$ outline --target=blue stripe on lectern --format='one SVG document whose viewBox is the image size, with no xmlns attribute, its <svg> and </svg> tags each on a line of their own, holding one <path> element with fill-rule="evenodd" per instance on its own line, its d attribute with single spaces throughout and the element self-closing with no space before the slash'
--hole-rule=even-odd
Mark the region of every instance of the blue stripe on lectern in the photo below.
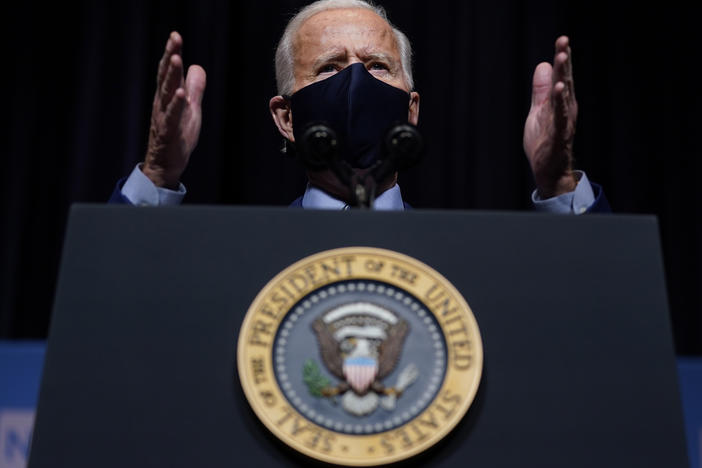
<svg viewBox="0 0 702 468">
<path fill-rule="evenodd" d="M 0 468 L 25 468 L 38 393 L 45 351 L 45 341 L 0 341 Z M 684 414 L 690 464 L 691 468 L 702 468 L 702 357 L 679 357 L 677 361 L 682 403 Z"/>
</svg>

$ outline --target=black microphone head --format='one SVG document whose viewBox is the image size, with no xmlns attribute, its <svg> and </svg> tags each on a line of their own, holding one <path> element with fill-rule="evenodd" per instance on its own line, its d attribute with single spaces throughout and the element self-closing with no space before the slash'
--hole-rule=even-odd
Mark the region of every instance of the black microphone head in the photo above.
<svg viewBox="0 0 702 468">
<path fill-rule="evenodd" d="M 416 126 L 409 123 L 397 123 L 390 128 L 386 135 L 385 142 L 385 148 L 388 158 L 393 161 L 398 170 L 404 170 L 417 164 L 421 160 L 424 147 L 423 139 Z"/>
<path fill-rule="evenodd" d="M 303 131 L 301 141 L 296 142 L 296 149 L 304 165 L 308 168 L 314 170 L 320 170 L 331 166 L 339 157 L 338 149 L 339 145 L 337 134 L 330 126 L 323 122 L 313 122 Z"/>
</svg>

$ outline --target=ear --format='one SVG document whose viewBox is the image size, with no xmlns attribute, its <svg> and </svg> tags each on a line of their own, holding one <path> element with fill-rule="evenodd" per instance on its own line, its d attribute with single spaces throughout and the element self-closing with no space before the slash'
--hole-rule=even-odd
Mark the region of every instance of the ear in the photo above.
<svg viewBox="0 0 702 468">
<path fill-rule="evenodd" d="M 416 126 L 418 122 L 419 111 L 420 97 L 419 93 L 415 92 L 410 92 L 410 100 L 408 114 L 408 122 Z"/>
<path fill-rule="evenodd" d="M 288 100 L 282 96 L 279 95 L 272 98 L 269 103 L 269 109 L 274 122 L 282 136 L 292 142 L 294 142 L 294 138 L 292 122 L 292 114 Z"/>
</svg>

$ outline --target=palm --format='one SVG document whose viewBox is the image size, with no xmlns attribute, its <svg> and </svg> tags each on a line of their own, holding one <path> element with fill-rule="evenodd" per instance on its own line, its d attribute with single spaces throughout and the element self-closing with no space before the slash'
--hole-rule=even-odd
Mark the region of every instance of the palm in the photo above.
<svg viewBox="0 0 702 468">
<path fill-rule="evenodd" d="M 190 155 L 197 145 L 201 124 L 201 112 L 199 106 L 192 102 L 186 102 L 176 126 L 169 122 L 166 112 L 159 110 L 159 102 L 155 99 L 152 115 L 152 127 L 155 131 L 150 136 L 150 146 L 158 150 L 153 157 L 163 164 L 186 167 Z"/>
<path fill-rule="evenodd" d="M 160 63 L 157 78 L 157 88 L 153 103 L 148 148 L 143 171 L 156 185 L 172 188 L 176 187 L 181 176 L 198 141 L 201 124 L 201 102 L 206 82 L 205 70 L 196 65 L 190 67 L 186 77 L 184 77 L 182 60 L 179 54 L 182 46 L 182 41 L 177 33 L 172 33 Z"/>
<path fill-rule="evenodd" d="M 531 109 L 527 118 L 524 131 L 524 149 L 533 171 L 537 186 L 541 196 L 547 197 L 556 195 L 574 189 L 574 180 L 572 174 L 573 154 L 572 150 L 577 114 L 577 103 L 575 99 L 569 48 L 567 38 L 561 36 L 556 43 L 556 54 L 553 67 L 547 63 L 540 63 L 534 73 Z"/>
</svg>

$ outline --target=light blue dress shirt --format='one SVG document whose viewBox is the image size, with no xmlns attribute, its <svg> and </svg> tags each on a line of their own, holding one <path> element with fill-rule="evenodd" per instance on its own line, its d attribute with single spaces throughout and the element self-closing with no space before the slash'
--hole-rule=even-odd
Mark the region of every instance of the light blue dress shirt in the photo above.
<svg viewBox="0 0 702 468">
<path fill-rule="evenodd" d="M 139 164 L 134 169 L 123 186 L 121 192 L 132 204 L 142 206 L 159 206 L 176 205 L 181 203 L 186 193 L 185 187 L 180 183 L 178 190 L 172 190 L 155 186 L 142 172 Z M 547 212 L 565 214 L 582 214 L 595 202 L 594 193 L 585 173 L 581 171 L 574 171 L 579 179 L 575 191 L 544 200 L 540 199 L 536 191 L 532 192 L 532 200 L 537 210 Z M 302 199 L 302 206 L 306 209 L 324 209 L 337 210 L 348 209 L 348 205 L 343 201 L 336 199 L 319 189 L 308 185 Z M 376 198 L 374 206 L 375 210 L 404 210 L 404 205 L 399 186 L 397 184 Z"/>
<path fill-rule="evenodd" d="M 585 173 L 581 171 L 574 171 L 578 180 L 575 190 L 558 196 L 546 199 L 541 199 L 535 189 L 532 193 L 532 201 L 537 211 L 565 214 L 582 214 L 586 212 L 588 208 L 594 204 L 595 198 L 592 187 Z"/>
<path fill-rule="evenodd" d="M 141 171 L 141 162 L 133 170 L 122 187 L 121 192 L 133 205 L 142 206 L 162 206 L 177 205 L 181 203 L 186 193 L 186 189 L 182 183 L 179 183 L 179 189 L 176 191 L 155 186 L 151 180 Z"/>
<path fill-rule="evenodd" d="M 302 207 L 306 209 L 317 209 L 340 210 L 348 209 L 349 205 L 343 201 L 333 198 L 325 192 L 308 184 L 305 192 L 302 198 Z M 404 205 L 399 185 L 395 184 L 394 186 L 384 192 L 376 198 L 373 207 L 376 210 L 404 210 Z"/>
</svg>

